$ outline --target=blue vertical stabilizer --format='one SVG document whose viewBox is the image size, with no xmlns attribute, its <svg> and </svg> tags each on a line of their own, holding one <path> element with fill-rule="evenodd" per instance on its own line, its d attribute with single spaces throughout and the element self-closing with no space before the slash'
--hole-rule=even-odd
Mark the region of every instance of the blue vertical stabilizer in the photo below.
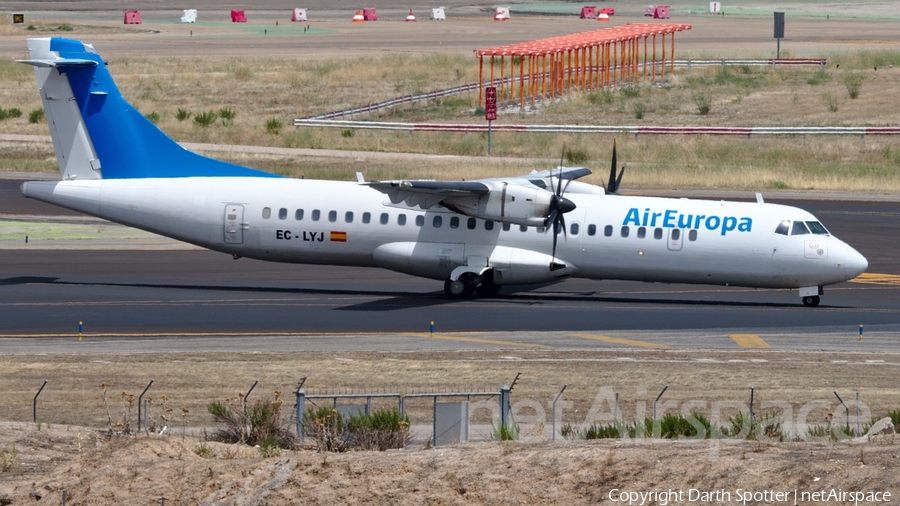
<svg viewBox="0 0 900 506">
<path fill-rule="evenodd" d="M 102 59 L 92 46 L 76 40 L 61 38 L 28 39 L 31 59 L 21 61 L 35 67 L 40 88 L 63 179 L 93 179 L 156 178 L 214 176 L 273 177 L 280 176 L 202 156 L 184 149 L 148 120 L 122 97 Z"/>
</svg>

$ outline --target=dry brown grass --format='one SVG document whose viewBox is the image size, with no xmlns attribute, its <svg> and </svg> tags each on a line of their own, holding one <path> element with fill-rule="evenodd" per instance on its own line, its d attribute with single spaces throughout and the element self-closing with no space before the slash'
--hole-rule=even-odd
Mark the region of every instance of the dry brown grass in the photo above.
<svg viewBox="0 0 900 506">
<path fill-rule="evenodd" d="M 142 112 L 159 116 L 158 126 L 179 141 L 290 147 L 484 156 L 486 149 L 485 135 L 351 131 L 289 127 L 292 119 L 477 80 L 477 65 L 470 53 L 449 51 L 429 54 L 400 53 L 362 53 L 326 58 L 308 54 L 273 57 L 130 56 L 109 58 L 110 68 L 124 95 Z M 638 93 L 581 94 L 528 115 L 502 114 L 499 123 L 765 126 L 896 125 L 894 105 L 900 103 L 900 55 L 890 51 L 874 50 L 827 54 L 830 66 L 821 74 L 816 67 L 772 70 L 767 67 L 701 68 L 680 71 L 663 87 L 642 87 Z M 894 138 L 812 137 L 765 138 L 649 137 L 636 140 L 620 137 L 619 159 L 630 168 L 624 182 L 627 188 L 670 187 L 876 191 L 900 191 L 899 155 Z M 404 161 L 306 160 L 246 157 L 247 163 L 294 176 L 352 179 L 355 171 L 363 169 L 368 178 L 473 178 L 521 173 L 522 165 L 509 165 Z M 591 182 L 605 180 L 612 136 L 501 133 L 494 136 L 495 157 L 537 159 L 527 169 L 553 167 L 564 146 L 585 153 L 587 165 L 597 171 Z M 0 122 L 0 133 L 47 134 L 47 125 L 27 123 L 28 112 L 41 107 L 28 67 L 0 60 L 0 107 L 20 107 L 23 117 Z M 477 96 L 469 94 L 421 107 L 387 112 L 376 118 L 389 121 L 442 121 L 483 123 L 473 112 Z M 4 160 L 1 169 L 47 170 L 53 157 L 0 145 Z M 203 127 L 176 118 L 179 108 L 196 114 L 228 107 L 237 112 L 234 122 Z M 860 98 L 850 100 L 843 78 L 850 73 L 864 76 Z M 699 115 L 692 96 L 698 93 L 708 96 L 712 108 L 708 115 Z M 267 132 L 266 122 L 274 118 L 286 126 L 277 134 Z M 637 104 L 645 112 L 641 120 L 634 117 Z M 714 54 L 696 52 L 694 56 L 710 57 Z M 76 24 L 76 31 L 91 27 Z"/>
<path fill-rule="evenodd" d="M 410 392 L 419 389 L 435 390 L 477 388 L 493 391 L 510 382 L 518 372 L 524 373 L 511 398 L 520 421 L 536 412 L 525 405 L 537 403 L 545 412 L 544 424 L 549 426 L 549 403 L 564 384 L 569 384 L 563 400 L 575 403 L 564 410 L 563 422 L 582 423 L 602 387 L 620 393 L 620 410 L 627 419 L 633 419 L 636 409 L 652 410 L 652 401 L 663 385 L 670 385 L 661 406 L 677 414 L 686 401 L 699 401 L 698 411 L 707 413 L 713 401 L 749 402 L 749 386 L 756 387 L 756 401 L 784 401 L 793 405 L 795 418 L 801 405 L 815 400 L 835 405 L 833 392 L 860 392 L 862 401 L 871 408 L 873 416 L 880 417 L 898 406 L 889 369 L 896 366 L 896 356 L 850 353 L 839 364 L 827 353 L 758 352 L 588 351 L 505 350 L 495 351 L 379 353 L 360 352 L 334 353 L 191 354 L 83 355 L 6 356 L 0 362 L 6 377 L 0 397 L 6 421 L 31 421 L 31 400 L 44 378 L 51 380 L 39 398 L 38 417 L 43 423 L 105 427 L 107 420 L 101 383 L 109 384 L 113 420 L 119 420 L 127 407 L 119 393 L 138 394 L 152 377 L 156 381 L 148 393 L 157 428 L 164 424 L 158 417 L 170 408 L 166 423 L 172 428 L 208 426 L 213 420 L 206 410 L 207 403 L 244 392 L 259 378 L 260 382 L 250 398 L 270 397 L 277 389 L 290 405 L 300 377 L 309 376 L 304 386 L 308 393 L 349 389 Z M 428 424 L 430 402 L 408 402 L 412 424 Z M 809 423 L 824 423 L 827 407 L 811 412 Z M 489 411 L 483 409 L 474 414 L 484 424 Z M 599 412 L 611 412 L 610 405 L 597 405 Z M 131 417 L 136 420 L 136 406 L 131 407 Z M 487 402 L 493 408 L 496 399 Z"/>
</svg>

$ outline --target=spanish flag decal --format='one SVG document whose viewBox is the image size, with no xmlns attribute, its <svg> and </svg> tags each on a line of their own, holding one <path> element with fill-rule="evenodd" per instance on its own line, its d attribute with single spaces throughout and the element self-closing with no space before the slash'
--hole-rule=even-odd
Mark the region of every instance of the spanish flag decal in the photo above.
<svg viewBox="0 0 900 506">
<path fill-rule="evenodd" d="M 342 231 L 330 231 L 330 242 L 347 242 L 347 233 Z"/>
</svg>

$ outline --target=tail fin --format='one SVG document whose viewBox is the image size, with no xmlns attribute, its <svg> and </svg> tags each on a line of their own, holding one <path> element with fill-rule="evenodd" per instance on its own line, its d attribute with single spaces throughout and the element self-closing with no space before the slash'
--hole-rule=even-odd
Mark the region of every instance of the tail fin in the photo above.
<svg viewBox="0 0 900 506">
<path fill-rule="evenodd" d="M 31 59 L 19 61 L 34 66 L 61 173 L 63 180 L 216 176 L 279 177 L 272 174 L 201 156 L 183 148 L 161 131 L 123 98 L 100 56 L 91 45 L 65 38 L 33 38 L 27 40 Z"/>
</svg>

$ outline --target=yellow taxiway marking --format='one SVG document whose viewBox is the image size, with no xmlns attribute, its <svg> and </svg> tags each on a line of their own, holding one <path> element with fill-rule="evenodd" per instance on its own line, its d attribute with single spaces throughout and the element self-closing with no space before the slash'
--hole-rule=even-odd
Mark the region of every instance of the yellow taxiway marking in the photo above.
<svg viewBox="0 0 900 506">
<path fill-rule="evenodd" d="M 484 339 L 460 336 L 451 336 L 444 334 L 424 335 L 420 333 L 408 333 L 403 335 L 421 337 L 428 339 L 434 339 L 483 344 L 490 344 L 502 346 L 511 346 L 533 348 L 551 348 L 550 346 L 538 344 L 514 342 L 515 341 L 496 340 Z"/>
<path fill-rule="evenodd" d="M 893 274 L 873 273 L 864 273 L 859 276 L 849 281 L 855 283 L 875 284 L 884 285 L 891 285 L 900 286 L 900 275 Z"/>
<path fill-rule="evenodd" d="M 666 345 L 655 343 L 618 338 L 614 337 L 590 334 L 569 334 L 573 336 L 581 338 L 628 346 L 645 348 L 660 349 L 667 349 L 671 347 Z"/>
<path fill-rule="evenodd" d="M 770 345 L 757 335 L 753 334 L 730 334 L 729 336 L 740 348 L 770 348 Z"/>
</svg>

